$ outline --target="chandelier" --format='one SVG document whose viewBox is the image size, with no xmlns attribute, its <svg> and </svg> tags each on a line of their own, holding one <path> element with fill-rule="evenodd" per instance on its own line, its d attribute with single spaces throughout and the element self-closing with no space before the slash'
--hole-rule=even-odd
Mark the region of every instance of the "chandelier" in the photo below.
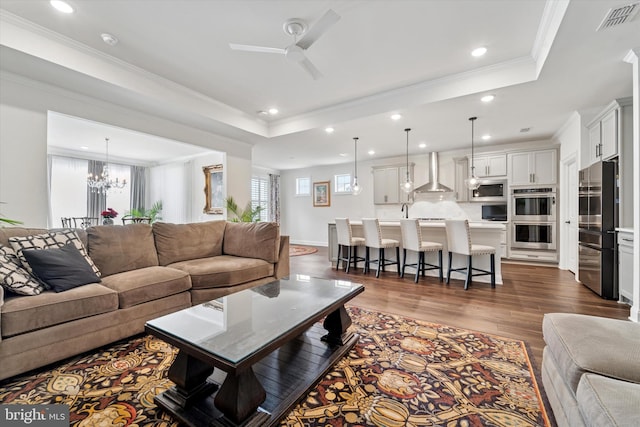
<svg viewBox="0 0 640 427">
<path fill-rule="evenodd" d="M 119 180 L 116 176 L 115 180 L 110 177 L 109 168 L 109 138 L 105 138 L 106 148 L 106 161 L 103 166 L 101 175 L 89 173 L 87 179 L 87 184 L 92 193 L 108 194 L 106 193 L 112 189 L 123 189 L 127 183 L 126 179 Z"/>
<path fill-rule="evenodd" d="M 478 188 L 480 184 L 479 178 L 475 175 L 474 156 L 474 123 L 477 117 L 472 117 L 468 119 L 471 121 L 471 176 L 466 179 L 465 182 L 466 185 L 469 190 L 474 190 Z"/>
<path fill-rule="evenodd" d="M 409 128 L 403 129 L 406 133 L 406 181 L 400 185 L 401 190 L 408 194 L 412 192 L 414 188 L 414 183 L 410 180 L 409 163 L 409 132 L 412 130 Z"/>
</svg>

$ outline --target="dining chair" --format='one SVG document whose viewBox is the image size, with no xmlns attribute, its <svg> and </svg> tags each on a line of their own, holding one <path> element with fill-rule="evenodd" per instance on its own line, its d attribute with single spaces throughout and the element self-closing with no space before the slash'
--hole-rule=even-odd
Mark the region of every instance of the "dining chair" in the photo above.
<svg viewBox="0 0 640 427">
<path fill-rule="evenodd" d="M 491 287 L 495 289 L 495 256 L 496 250 L 494 247 L 472 243 L 469 230 L 469 225 L 468 220 L 445 220 L 448 250 L 448 270 L 446 283 L 448 284 L 450 280 L 450 276 L 452 271 L 460 272 L 464 271 L 466 275 L 464 289 L 467 290 L 472 280 L 472 276 L 491 275 Z M 490 269 L 489 271 L 473 267 L 472 257 L 481 255 L 490 255 Z M 452 269 L 452 259 L 453 253 L 461 254 L 467 257 L 467 267 Z M 473 271 L 480 272 L 474 275 Z"/>
<path fill-rule="evenodd" d="M 377 264 L 376 278 L 379 278 L 380 270 L 385 271 L 386 265 L 396 265 L 398 274 L 401 274 L 399 246 L 400 242 L 394 239 L 383 238 L 378 218 L 364 218 L 362 221 L 365 243 L 365 264 L 364 273 L 368 273 L 370 269 L 370 264 L 374 263 Z M 395 247 L 396 256 L 395 260 L 386 258 L 385 253 L 385 249 L 391 249 Z M 370 257 L 370 248 L 378 249 L 378 258 L 373 261 Z"/>
<path fill-rule="evenodd" d="M 85 229 L 91 226 L 95 226 L 99 225 L 99 218 L 95 217 L 72 217 L 73 222 L 75 228 Z"/>
<path fill-rule="evenodd" d="M 404 277 L 405 269 L 407 266 L 416 268 L 414 283 L 418 283 L 420 272 L 424 278 L 426 270 L 430 270 L 439 269 L 439 280 L 443 281 L 443 270 L 442 255 L 443 245 L 440 243 L 423 240 L 421 227 L 418 219 L 404 219 L 400 221 L 403 252 L 403 262 L 402 266 L 401 277 Z M 438 265 L 427 263 L 425 260 L 427 252 L 438 252 Z M 416 263 L 410 264 L 407 263 L 407 251 L 416 252 L 418 257 Z"/>
<path fill-rule="evenodd" d="M 336 269 L 339 268 L 340 261 L 346 262 L 345 272 L 348 273 L 352 263 L 354 269 L 357 269 L 357 263 L 361 261 L 365 261 L 365 257 L 358 257 L 358 247 L 365 247 L 365 239 L 361 237 L 353 237 L 351 225 L 348 218 L 335 218 L 338 246 Z M 347 253 L 345 256 L 345 250 Z"/>
<path fill-rule="evenodd" d="M 126 215 L 122 217 L 122 221 L 123 225 L 134 223 L 145 223 L 150 224 L 151 222 L 151 218 L 149 217 L 138 217 L 126 216 Z"/>
<path fill-rule="evenodd" d="M 72 218 L 70 217 L 61 217 L 61 221 L 63 229 L 64 228 L 71 228 L 72 226 Z"/>
</svg>

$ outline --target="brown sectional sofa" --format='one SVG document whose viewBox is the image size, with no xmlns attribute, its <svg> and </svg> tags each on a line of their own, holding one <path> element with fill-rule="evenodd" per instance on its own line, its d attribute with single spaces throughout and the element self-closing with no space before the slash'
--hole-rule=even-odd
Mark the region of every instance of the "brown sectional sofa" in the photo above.
<svg viewBox="0 0 640 427">
<path fill-rule="evenodd" d="M 58 293 L 49 290 L 34 296 L 15 295 L 0 288 L 0 380 L 25 372 L 142 332 L 147 320 L 238 291 L 273 281 L 289 275 L 289 237 L 280 235 L 278 224 L 272 223 L 234 223 L 221 221 L 189 224 L 132 224 L 124 226 L 100 226 L 77 231 L 91 258 L 101 272 L 101 282 L 89 284 Z M 10 237 L 40 234 L 50 230 L 10 227 L 0 229 L 0 245 L 8 245 Z"/>
</svg>

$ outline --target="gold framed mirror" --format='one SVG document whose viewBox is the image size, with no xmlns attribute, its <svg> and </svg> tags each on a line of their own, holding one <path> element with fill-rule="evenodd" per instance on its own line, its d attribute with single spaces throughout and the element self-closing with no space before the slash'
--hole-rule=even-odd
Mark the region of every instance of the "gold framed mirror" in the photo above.
<svg viewBox="0 0 640 427">
<path fill-rule="evenodd" d="M 203 170 L 205 178 L 205 186 L 204 190 L 205 194 L 205 206 L 203 212 L 207 214 L 211 214 L 222 215 L 224 206 L 223 165 L 221 164 L 203 166 Z"/>
</svg>

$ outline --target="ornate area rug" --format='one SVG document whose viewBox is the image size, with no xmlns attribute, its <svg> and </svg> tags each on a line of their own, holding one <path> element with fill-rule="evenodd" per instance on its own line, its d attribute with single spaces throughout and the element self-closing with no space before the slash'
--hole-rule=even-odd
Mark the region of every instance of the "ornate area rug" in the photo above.
<svg viewBox="0 0 640 427">
<path fill-rule="evenodd" d="M 550 425 L 524 344 L 520 341 L 366 310 L 355 307 L 348 307 L 361 340 L 282 422 L 282 426 L 447 426 L 545 426 Z M 172 385 L 165 375 L 176 354 L 174 348 L 152 336 L 143 336 L 68 361 L 54 368 L 0 383 L 0 403 L 61 403 L 70 405 L 71 426 L 178 426 L 173 419 L 155 406 L 152 398 Z"/>
<path fill-rule="evenodd" d="M 297 256 L 306 255 L 310 254 L 315 253 L 319 250 L 318 249 L 313 247 L 297 245 L 290 245 L 289 250 L 290 257 L 291 256 Z"/>
</svg>

